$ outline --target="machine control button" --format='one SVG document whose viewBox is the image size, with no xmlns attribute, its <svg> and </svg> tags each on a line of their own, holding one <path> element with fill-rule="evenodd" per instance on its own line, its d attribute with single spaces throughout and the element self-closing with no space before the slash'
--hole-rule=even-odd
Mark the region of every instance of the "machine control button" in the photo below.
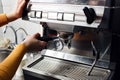
<svg viewBox="0 0 120 80">
<path fill-rule="evenodd" d="M 48 12 L 48 19 L 52 19 L 57 20 L 57 14 L 58 16 L 57 12 Z"/>
<path fill-rule="evenodd" d="M 42 18 L 47 18 L 48 15 L 47 12 L 42 12 Z"/>
<path fill-rule="evenodd" d="M 71 13 L 64 13 L 63 18 L 64 21 L 74 21 L 74 19 L 75 15 Z"/>
<path fill-rule="evenodd" d="M 36 18 L 42 18 L 42 13 L 43 12 L 40 11 L 36 12 Z"/>
<path fill-rule="evenodd" d="M 36 11 L 31 11 L 29 14 L 29 15 L 31 18 L 35 18 L 36 16 Z"/>
<path fill-rule="evenodd" d="M 59 20 L 63 20 L 63 13 L 58 13 L 57 19 Z"/>
</svg>

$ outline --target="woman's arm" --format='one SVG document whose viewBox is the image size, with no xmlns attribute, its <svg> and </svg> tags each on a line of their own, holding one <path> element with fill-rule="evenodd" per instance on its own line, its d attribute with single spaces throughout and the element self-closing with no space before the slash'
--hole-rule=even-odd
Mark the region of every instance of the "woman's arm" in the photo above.
<svg viewBox="0 0 120 80">
<path fill-rule="evenodd" d="M 0 80 L 11 80 L 15 73 L 24 55 L 26 51 L 26 47 L 22 44 L 17 45 L 16 47 L 5 60 L 1 63 L 0 64 Z"/>
<path fill-rule="evenodd" d="M 39 33 L 37 33 L 32 36 L 29 36 L 20 44 L 16 46 L 16 47 L 5 60 L 1 63 L 0 64 L 0 80 L 11 80 L 15 73 L 23 57 L 27 50 L 28 51 L 39 51 L 43 49 L 46 45 L 46 43 L 42 41 L 36 39 L 40 36 Z"/>
<path fill-rule="evenodd" d="M 0 27 L 6 24 L 19 18 L 22 16 L 24 6 L 25 6 L 26 1 L 24 0 L 18 0 L 17 3 L 16 7 L 14 11 L 8 14 L 0 14 Z"/>
<path fill-rule="evenodd" d="M 9 22 L 13 21 L 19 18 L 21 18 L 23 11 L 23 9 L 25 5 L 26 1 L 24 0 L 18 0 L 17 3 L 17 4 L 14 11 L 9 14 L 6 15 L 8 19 L 8 23 Z"/>
<path fill-rule="evenodd" d="M 0 14 L 0 27 L 8 23 L 8 20 L 6 14 Z"/>
</svg>

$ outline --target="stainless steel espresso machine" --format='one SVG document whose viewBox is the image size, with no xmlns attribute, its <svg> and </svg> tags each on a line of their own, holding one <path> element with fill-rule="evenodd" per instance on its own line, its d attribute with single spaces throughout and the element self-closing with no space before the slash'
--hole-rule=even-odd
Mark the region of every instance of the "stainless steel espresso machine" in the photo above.
<svg viewBox="0 0 120 80">
<path fill-rule="evenodd" d="M 119 56 L 120 48 L 119 50 L 120 42 L 120 33 L 119 29 L 120 19 L 120 1 L 118 0 L 28 0 L 24 9 L 24 11 L 22 19 L 25 20 L 29 21 L 42 25 L 43 29 L 43 36 L 37 39 L 42 40 L 47 42 L 46 48 L 41 51 L 39 56 L 23 67 L 23 71 L 25 80 L 118 80 L 119 78 L 119 65 L 120 61 Z"/>
</svg>

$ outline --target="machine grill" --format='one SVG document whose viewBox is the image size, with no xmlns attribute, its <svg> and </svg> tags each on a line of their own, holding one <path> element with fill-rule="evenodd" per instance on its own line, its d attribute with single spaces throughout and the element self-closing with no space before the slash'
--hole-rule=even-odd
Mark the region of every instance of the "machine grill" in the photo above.
<svg viewBox="0 0 120 80">
<path fill-rule="evenodd" d="M 57 59 L 46 57 L 45 58 L 36 64 L 31 67 L 32 68 L 36 69 L 45 73 L 49 73 L 53 75 L 61 76 L 61 80 L 107 80 L 110 74 L 110 70 L 99 68 L 95 67 L 90 76 L 87 75 L 88 71 L 89 73 L 90 67 L 90 66 L 82 64 L 76 63 L 71 62 Z M 30 64 L 29 68 L 31 66 Z"/>
</svg>

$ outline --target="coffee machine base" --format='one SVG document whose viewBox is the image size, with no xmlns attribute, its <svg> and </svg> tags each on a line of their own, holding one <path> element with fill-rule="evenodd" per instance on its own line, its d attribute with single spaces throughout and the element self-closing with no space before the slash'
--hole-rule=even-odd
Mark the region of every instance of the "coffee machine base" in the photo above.
<svg viewBox="0 0 120 80">
<path fill-rule="evenodd" d="M 42 52 L 45 54 L 43 54 L 38 58 L 34 60 L 34 61 L 23 67 L 23 71 L 25 80 L 109 80 L 109 76 L 110 76 L 112 72 L 108 69 L 107 70 L 108 62 L 103 61 L 99 61 L 96 65 L 92 71 L 90 75 L 88 75 L 89 70 L 90 72 L 91 66 L 90 64 L 93 63 L 94 59 L 86 58 L 85 57 L 71 54 L 64 53 L 56 51 L 48 50 Z"/>
</svg>

